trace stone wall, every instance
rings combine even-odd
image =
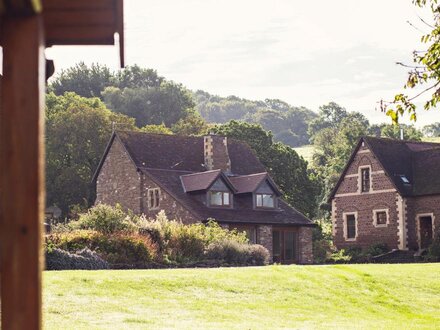
[[[266,248],[268,249],[270,255],[270,259],[271,263],[273,259],[273,255],[272,226],[270,225],[259,225],[258,228],[257,238],[258,244],[260,244]]]
[[[209,135],[204,137],[204,153],[205,165],[208,170],[213,170],[220,169],[227,172],[231,171],[231,163],[228,152],[227,137],[218,136],[214,135]]]
[[[155,218],[158,213],[162,210],[164,210],[169,220],[176,220],[180,221],[185,224],[189,224],[199,222],[203,219],[198,219],[190,212],[185,208],[172,196],[159,186],[146,174],[142,174],[141,178],[142,186],[142,194],[141,213],[145,214],[149,218]],[[160,188],[160,200],[159,207],[154,209],[149,209],[148,204],[148,190],[153,188]]]
[[[303,264],[312,264],[313,262],[313,246],[312,231],[313,231],[312,227],[300,227],[298,232],[299,254],[299,258],[298,263]]]
[[[97,196],[95,204],[105,204],[114,205],[118,203],[126,210],[131,210],[136,213],[140,213],[140,175],[118,138],[115,138],[113,143],[108,153],[97,179]]]

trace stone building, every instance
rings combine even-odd
[[[334,243],[339,248],[344,248],[356,246],[366,248],[378,243],[386,244],[390,249],[413,251],[419,253],[428,247],[439,230],[440,226],[440,144],[434,143],[404,141],[380,138],[365,137],[360,140],[334,189],[331,194],[333,230]]]
[[[148,217],[155,217],[160,210],[164,210],[170,219],[176,219],[188,224],[207,221],[214,218],[221,226],[245,231],[250,241],[265,246],[269,251],[275,263],[313,263],[312,246],[312,222],[282,199],[282,194],[254,153],[247,144],[224,137],[213,135],[202,137],[192,137],[119,131],[113,133],[94,177],[97,187],[97,196],[96,203],[114,204],[118,203],[138,214],[144,214]]]

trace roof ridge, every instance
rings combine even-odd
[[[414,144],[419,144],[434,145],[438,145],[440,148],[440,142],[436,142],[420,141],[408,140],[404,140],[396,139],[388,137],[380,137],[370,136],[366,135],[368,136],[363,136],[364,139],[370,139],[386,141],[397,143],[405,144],[409,143]]]
[[[212,170],[200,172],[195,172],[184,175],[182,176],[192,176],[202,174],[213,173],[217,172],[221,172],[223,170],[219,169],[215,169],[217,170]]]

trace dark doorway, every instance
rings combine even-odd
[[[432,217],[430,216],[423,216],[419,218],[419,223],[420,243],[420,249],[425,249],[429,247],[432,243],[433,235],[432,221]]]
[[[279,263],[287,264],[296,263],[298,258],[296,257],[298,256],[297,231],[294,229],[278,229],[273,228],[273,261]]]

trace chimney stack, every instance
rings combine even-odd
[[[227,137],[218,136],[211,134],[204,137],[204,154],[205,166],[207,170],[213,170],[220,169],[226,172],[231,172],[231,163],[228,152]]]

